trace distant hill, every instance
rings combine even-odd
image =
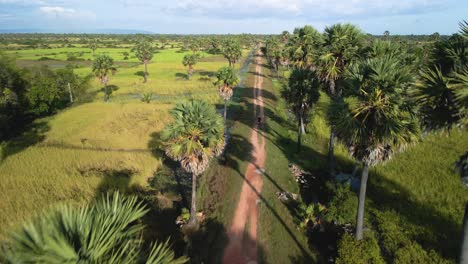
[[[67,33],[78,33],[101,34],[154,34],[150,31],[141,30],[127,29],[73,29],[69,30],[57,29],[43,29],[35,28],[13,29],[0,29],[0,34],[5,33],[56,33],[60,34]]]

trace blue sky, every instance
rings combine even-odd
[[[102,29],[130,29],[150,31],[157,33],[279,33],[284,30],[292,31],[296,27],[309,24],[321,30],[326,26],[339,22],[349,22],[360,26],[364,31],[374,34],[381,34],[387,29],[392,34],[430,34],[436,32],[443,34],[452,34],[458,30],[458,22],[464,19],[468,21],[468,0],[302,0],[164,0],[18,0],[0,0],[0,29],[27,29],[32,28],[52,32],[87,32]]]

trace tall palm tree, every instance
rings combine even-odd
[[[227,101],[230,100],[233,94],[233,88],[239,83],[239,79],[236,73],[233,68],[229,67],[222,67],[217,71],[216,75],[215,75],[217,79],[215,83],[215,85],[219,86],[219,93],[221,97],[224,101],[224,121],[226,124],[227,116]]]
[[[314,27],[307,25],[302,28],[296,28],[294,31],[292,36],[290,36],[287,46],[289,51],[292,64],[298,67],[307,68],[313,68],[316,64],[319,50],[322,43],[322,36]]]
[[[132,49],[135,53],[135,55],[144,65],[144,81],[142,82],[146,83],[147,82],[148,74],[148,70],[147,66],[149,62],[150,62],[157,50],[155,46],[150,41],[146,40],[142,40],[137,43],[137,45]]]
[[[327,85],[327,92],[332,99],[335,100],[342,97],[343,90],[340,84],[343,78],[344,72],[352,62],[357,60],[363,44],[364,35],[360,29],[353,25],[349,24],[336,24],[325,29],[324,36],[324,44],[320,58],[320,61],[318,71],[321,78]],[[330,170],[331,175],[335,175],[334,145],[335,137],[335,130],[332,125],[330,132],[329,152]]]
[[[104,101],[108,101],[109,100],[110,92],[108,89],[109,76],[110,74],[114,74],[117,70],[114,65],[114,60],[108,55],[102,54],[104,55],[98,55],[94,61],[92,70],[95,75],[100,81],[104,86],[104,93],[105,91]]]
[[[320,95],[319,90],[320,86],[320,82],[315,71],[313,72],[307,69],[294,68],[289,78],[288,84],[283,87],[282,95],[296,116],[298,123],[298,139],[297,143],[298,149],[298,153],[301,149],[301,137],[305,132],[305,119],[310,111],[311,111],[314,105],[318,100]]]
[[[117,192],[103,197],[94,204],[80,208],[76,208],[69,205],[64,205],[49,211],[37,218],[23,225],[21,229],[13,233],[8,239],[0,258],[3,263],[115,263],[126,263],[130,264],[145,263],[153,263],[180,264],[188,261],[184,258],[176,258],[167,243],[155,243],[151,248],[148,254],[142,249],[141,233],[144,227],[139,221],[148,211],[142,203],[137,201],[137,197],[124,197]]]
[[[206,170],[211,159],[221,154],[225,144],[223,132],[224,132],[224,127],[222,119],[216,112],[214,108],[205,102],[201,101],[193,100],[191,101],[185,101],[176,105],[174,109],[172,109],[171,114],[174,120],[162,131],[162,139],[165,143],[165,151],[167,155],[175,161],[179,161],[183,169],[192,175],[192,197],[189,224],[194,225],[197,223],[196,208],[196,191],[197,177]]]
[[[350,68],[346,74],[348,81],[349,89],[353,91],[353,95],[344,100],[334,100],[329,114],[329,118],[339,137],[348,145],[353,156],[362,163],[363,167],[361,178],[361,185],[359,195],[359,202],[357,214],[356,239],[362,239],[363,233],[364,208],[367,182],[370,167],[391,157],[392,152],[401,150],[404,146],[417,139],[419,134],[418,123],[410,108],[411,104],[406,101],[405,93],[411,81],[410,75],[406,69],[398,64],[398,60],[390,56],[383,56],[376,58],[369,59]]]

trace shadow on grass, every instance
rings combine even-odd
[[[45,139],[45,135],[50,129],[48,122],[43,120],[37,120],[27,127],[23,133],[19,136],[2,143],[0,150],[1,151],[0,156],[0,161],[4,160],[8,157],[17,153],[18,153],[31,146],[39,143]]]

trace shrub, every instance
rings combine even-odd
[[[333,197],[329,205],[328,212],[326,215],[326,220],[330,222],[335,221],[339,224],[348,224],[346,223],[355,224],[356,222],[356,212],[358,203],[358,199],[356,194],[350,190],[349,185],[339,185],[336,189]]]
[[[39,57],[38,61],[44,61],[53,60],[53,58],[48,57],[44,56],[40,58]]]
[[[141,97],[141,101],[143,102],[150,103],[152,99],[153,95],[154,94],[150,92],[148,93],[143,93]]]
[[[380,253],[380,249],[377,241],[372,234],[365,234],[365,238],[358,242],[352,235],[348,234],[344,234],[340,241],[338,245],[338,257],[335,264],[383,264],[385,263]]]
[[[446,264],[451,263],[443,259],[436,253],[433,250],[428,253],[418,244],[414,242],[410,242],[410,243],[396,251],[394,261],[395,264],[424,264],[428,263],[439,264]]]

